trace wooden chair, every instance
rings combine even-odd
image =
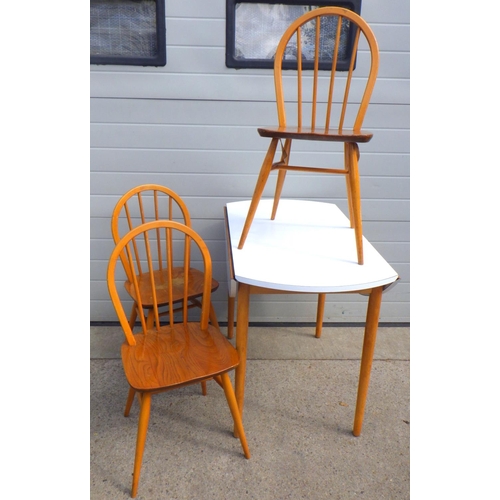
[[[137,225],[152,220],[158,220],[163,219],[172,220],[176,219],[191,227],[191,221],[188,209],[181,197],[169,188],[154,184],[146,184],[135,187],[123,195],[116,205],[112,214],[111,223],[112,236],[116,245],[122,236]],[[189,308],[202,306],[198,299],[202,294],[201,284],[204,280],[199,270],[191,269],[190,273],[196,277],[192,282],[194,287],[188,297]],[[183,269],[179,267],[175,269],[176,277],[173,293],[174,313],[180,310],[179,304],[183,295]],[[132,330],[137,319],[138,307],[131,284],[128,280],[124,285],[134,301],[129,321]],[[165,290],[160,289],[157,296],[160,307],[168,307],[168,295]],[[215,310],[210,302],[210,320],[213,325],[219,328]],[[139,267],[139,283],[143,280],[148,283],[149,275]],[[211,291],[215,291],[220,286],[216,280],[212,280]],[[151,303],[143,302],[143,306],[151,313],[153,308]],[[160,267],[154,271],[157,276],[168,271]],[[150,325],[154,318],[152,314],[148,313],[147,317]],[[159,315],[164,316],[170,314],[168,309]]]
[[[235,434],[239,437],[246,459],[250,456],[240,413],[228,372],[234,369],[239,363],[239,356],[236,350],[215,325],[208,324],[211,288],[212,264],[208,249],[199,235],[192,228],[175,221],[159,220],[142,224],[128,232],[117,244],[110,257],[107,274],[108,290],[126,339],[121,348],[121,355],[125,374],[130,387],[124,414],[128,417],[135,395],[139,396],[140,409],[131,496],[135,497],[138,489],[142,459],[146,440],[152,395],[212,378],[223,388],[235,425]],[[160,325],[158,290],[166,290],[171,311],[174,304],[174,291],[177,272],[172,262],[182,261],[182,268],[184,272],[182,306],[182,322],[174,323],[174,315],[170,315],[168,324]],[[117,290],[116,266],[120,258],[138,305],[137,311],[140,318],[141,332],[134,334]],[[202,287],[201,318],[199,322],[188,322],[188,298],[193,287]],[[191,271],[191,259],[199,259],[203,272],[196,276]],[[147,281],[139,281],[139,265],[149,270]],[[154,272],[155,262],[163,260],[166,272],[159,274]],[[144,313],[147,309],[155,321],[149,322]],[[145,303],[150,304],[148,308],[143,307]],[[203,282],[198,283],[199,276]]]
[[[264,159],[238,246],[240,250],[244,245],[270,172],[277,170],[278,174],[271,219],[275,218],[283,185],[287,171],[313,172],[344,175],[346,179],[347,196],[351,226],[354,230],[358,263],[363,264],[361,203],[358,167],[359,151],[358,143],[366,143],[372,138],[372,134],[361,129],[377,76],[379,61],[378,47],[374,34],[366,22],[356,13],[340,7],[322,7],[304,14],[291,24],[282,37],[277,48],[274,65],[274,76],[278,118],[278,128],[257,128],[260,136],[272,139]],[[343,168],[330,168],[294,165],[290,163],[292,142],[296,140],[305,141],[327,141],[343,143]],[[363,60],[362,68],[354,79],[354,69],[356,61],[358,46],[369,54],[369,64]],[[291,126],[287,121],[286,102],[294,101],[297,105],[295,123]],[[292,63],[296,69],[296,86],[291,84],[290,71],[283,78],[283,67],[289,68]],[[346,60],[343,36],[352,41],[352,58]],[[281,156],[278,162],[274,161],[278,143],[281,143]],[[336,70],[342,61],[348,68],[343,75]],[[325,77],[320,75],[320,68],[329,68]],[[336,113],[339,117],[334,128],[330,127]],[[291,91],[292,86],[294,91],[285,98],[285,91]],[[305,113],[310,114],[310,120],[306,121]],[[310,94],[304,89],[310,85]],[[309,64],[313,70],[304,69]],[[324,121],[319,118],[324,112]]]

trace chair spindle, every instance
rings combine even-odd
[[[336,70],[338,59],[338,54],[340,42],[341,29],[342,25],[342,16],[338,16],[336,35],[335,41],[334,52],[332,58],[332,64],[330,76],[330,81],[328,97],[328,102],[325,121],[325,133],[327,133],[330,127],[331,112],[332,106],[333,97],[335,81]]]
[[[315,130],[316,120],[317,96],[317,92],[319,69],[319,47],[321,25],[320,20],[318,17],[315,19],[316,29],[315,52],[314,66],[313,87],[312,103],[311,126],[311,130]]]
[[[302,126],[302,53],[301,46],[302,48],[301,41],[301,28],[298,28],[297,33],[297,79],[298,83],[297,87],[298,97],[297,101],[298,103],[298,128],[300,129]]]
[[[344,124],[344,120],[346,111],[352,78],[356,56],[359,39],[360,33],[360,29],[356,26],[355,28],[356,32],[353,47],[348,73],[345,90],[342,108],[340,115],[338,132],[341,132]],[[358,131],[354,129],[355,133]]]
[[[158,302],[157,298],[155,278],[154,271],[154,265],[152,256],[151,251],[151,247],[148,232],[144,232],[144,237],[146,256],[148,264],[148,268],[150,279],[151,290],[153,302],[153,306],[154,318],[156,326],[157,332],[160,328],[159,313]]]

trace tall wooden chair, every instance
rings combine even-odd
[[[344,175],[346,180],[347,196],[351,226],[354,230],[358,263],[363,264],[361,203],[358,167],[359,151],[358,143],[365,143],[371,140],[373,134],[361,129],[376,80],[379,63],[379,54],[376,39],[368,24],[356,13],[340,7],[322,7],[306,13],[293,22],[282,36],[277,48],[274,65],[274,77],[279,127],[271,128],[257,128],[260,136],[272,139],[259,174],[249,210],[238,245],[241,250],[244,245],[270,172],[277,170],[278,174],[271,219],[275,217],[283,185],[287,171],[313,172]],[[327,141],[343,143],[343,168],[331,168],[296,165],[290,163],[292,141]],[[292,101],[298,106],[294,112],[295,123],[291,124],[287,121],[286,104]],[[358,47],[366,51],[369,60],[358,61],[359,70],[354,77]],[[296,71],[296,85],[292,85],[291,71],[284,76],[283,68],[288,69],[292,64]],[[281,156],[275,163],[275,154],[281,142]],[[348,69],[344,72],[336,71],[342,63]],[[347,58],[349,44],[352,48],[352,56]],[[321,69],[328,69],[320,76]]]
[[[146,439],[152,395],[212,378],[223,387],[237,433],[246,459],[250,456],[240,413],[228,372],[234,369],[239,363],[239,356],[236,350],[215,325],[209,325],[209,310],[212,281],[212,264],[210,254],[203,240],[192,228],[175,221],[159,220],[142,224],[128,232],[117,244],[110,257],[107,274],[108,290],[125,336],[125,341],[122,345],[121,354],[125,374],[130,387],[124,414],[128,417],[135,395],[139,396],[140,408],[131,497],[135,497],[138,489],[141,466]],[[141,332],[134,335],[117,289],[116,267],[120,259],[123,265],[138,305],[137,311],[140,318]],[[182,306],[182,321],[174,323],[174,315],[170,315],[168,324],[160,324],[160,304],[158,290],[165,290],[171,311],[175,300],[174,291],[178,269],[172,266],[175,261],[180,261],[184,272]],[[188,298],[193,289],[200,286],[202,290],[201,305],[201,318],[199,322],[188,322]],[[191,261],[196,259],[203,271],[198,276],[190,272]],[[165,273],[158,274],[154,272],[155,264],[161,259]],[[139,280],[139,266],[148,270],[147,280]],[[153,322],[148,321],[144,313],[147,308],[154,318]],[[143,307],[145,303],[150,304],[148,308]]]

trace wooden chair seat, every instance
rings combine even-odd
[[[314,141],[349,142],[365,143],[370,141],[373,136],[371,132],[356,132],[352,130],[348,130],[328,129],[326,130],[319,128],[289,126],[285,127],[262,127],[257,129],[261,137],[271,138],[290,139]]]
[[[121,350],[122,360],[125,374],[130,385],[135,391],[151,391],[172,389],[213,377],[233,369],[238,365],[239,359],[237,351],[226,338],[222,336],[218,330],[210,325],[206,331],[201,330],[198,323],[177,323],[172,327],[166,325],[147,333],[135,335],[136,345],[123,344]]]
[[[154,280],[156,288],[156,298],[160,307],[167,306],[170,300],[168,286],[168,273],[166,269],[154,270]],[[204,276],[202,272],[196,269],[189,269],[188,292],[189,300],[195,299],[201,297],[203,293]],[[184,296],[184,285],[185,281],[184,270],[182,267],[174,267],[172,270],[173,277],[172,284],[172,303],[176,304],[182,301]],[[143,308],[151,308],[153,304],[153,293],[151,287],[151,278],[149,272],[144,272],[137,278],[138,285],[142,299]],[[136,303],[137,297],[133,284],[126,280],[124,286],[127,291]],[[212,279],[211,291],[215,291],[220,286],[216,280]]]

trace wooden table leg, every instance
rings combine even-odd
[[[382,297],[383,287],[377,287],[372,290],[369,297],[362,354],[356,407],[353,431],[354,436],[359,436],[361,432],[369,383],[377,332]]]
[[[246,366],[249,313],[250,291],[250,286],[246,284],[240,283],[238,284],[237,307],[236,336],[236,348],[239,354],[240,359],[239,364],[236,368],[235,373],[235,393],[241,417],[243,417]],[[235,430],[235,436],[237,436],[236,429]]]
[[[320,339],[322,330],[324,313],[326,294],[321,292],[318,296],[317,314],[316,321],[316,326],[315,337]]]

